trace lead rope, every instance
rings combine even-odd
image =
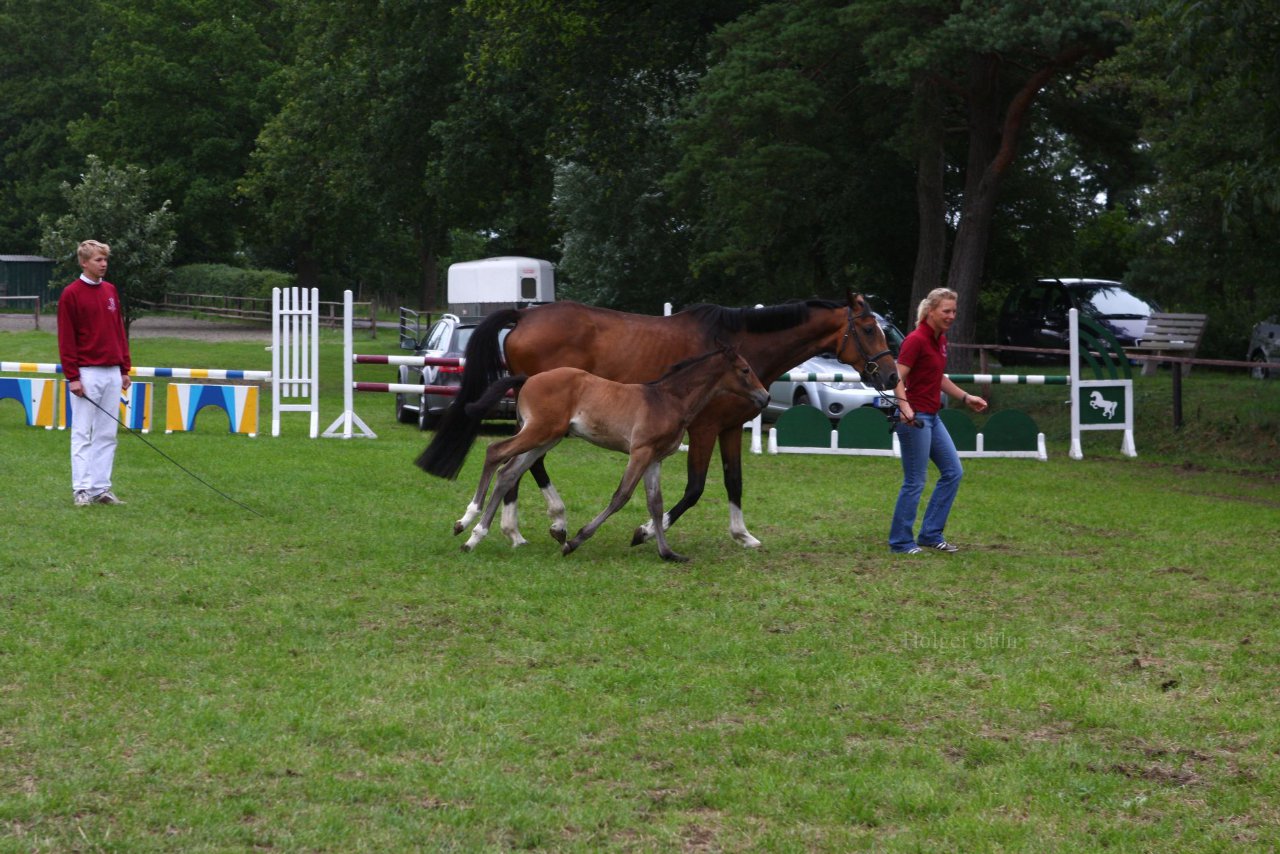
[[[260,518],[266,519],[266,516],[232,497],[219,490],[175,460],[143,437],[141,433],[131,428],[123,422],[115,415],[105,409],[91,398],[85,396],[84,399],[89,401],[94,407],[105,414],[128,432],[136,437],[153,450],[188,475],[223,498]]]

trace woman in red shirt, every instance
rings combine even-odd
[[[895,429],[899,440],[904,479],[895,507],[889,538],[890,550],[896,553],[916,554],[928,549],[954,553],[958,548],[944,539],[943,532],[964,471],[954,444],[938,414],[941,408],[941,392],[960,399],[974,411],[981,412],[988,407],[983,398],[966,393],[946,376],[947,344],[946,334],[956,317],[957,293],[938,287],[919,304],[917,327],[903,340],[897,360],[899,380],[896,391],[901,419]],[[928,503],[918,537],[913,533],[918,507],[926,484],[928,463],[931,459],[939,471],[939,477]]]

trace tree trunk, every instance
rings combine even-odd
[[[944,183],[946,159],[945,150],[944,108],[939,86],[934,82],[924,82],[917,87],[923,131],[917,158],[917,183],[918,240],[911,293],[906,315],[902,319],[903,329],[910,330],[916,323],[917,307],[927,294],[942,283],[945,269],[947,230],[945,188]]]
[[[436,243],[429,235],[428,230],[419,225],[415,227],[415,236],[418,246],[420,281],[421,309],[428,311],[433,311],[441,306],[439,287],[439,260]]]
[[[320,265],[308,245],[298,247],[295,261],[298,287],[305,288],[319,288]]]
[[[1088,52],[1082,46],[1071,46],[1029,76],[1007,101],[1001,83],[1001,59],[995,55],[975,56],[971,62],[967,89],[969,109],[969,152],[965,175],[964,198],[948,275],[948,287],[958,292],[957,317],[948,338],[955,343],[974,344],[978,299],[1000,186],[1015,158],[1016,147],[1035,99],[1049,81],[1064,68],[1071,67]],[[973,350],[957,350],[951,356],[952,370],[970,371],[975,362]]]

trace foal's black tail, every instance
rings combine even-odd
[[[488,316],[473,331],[464,355],[465,365],[458,394],[443,415],[432,440],[416,460],[416,464],[426,472],[447,479],[456,478],[470,449],[478,435],[484,413],[474,416],[467,413],[468,405],[479,401],[493,384],[503,376],[502,351],[499,332],[518,321],[519,309],[503,309]]]
[[[528,379],[527,375],[521,374],[501,378],[492,384],[479,399],[466,405],[465,409],[466,413],[470,418],[479,420],[487,416],[503,396],[512,389],[518,389],[523,386]]]

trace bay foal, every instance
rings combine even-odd
[[[485,510],[462,549],[469,552],[486,536],[501,501],[522,475],[566,436],[579,436],[598,446],[626,453],[630,456],[621,481],[606,508],[566,543],[563,530],[558,537],[566,556],[580,546],[611,515],[627,503],[640,479],[644,481],[648,508],[661,558],[674,561],[686,560],[670,549],[665,537],[660,482],[661,461],[677,450],[688,426],[709,402],[728,393],[748,400],[757,412],[768,402],[769,394],[749,365],[731,346],[723,345],[717,350],[679,362],[658,380],[641,384],[619,383],[570,367],[555,368],[529,377],[518,375],[497,380],[479,399],[465,407],[468,418],[481,419],[507,390],[518,387],[517,410],[521,425],[515,436],[489,445],[476,494],[453,529],[458,534]],[[489,483],[501,466],[493,493],[485,506]]]

